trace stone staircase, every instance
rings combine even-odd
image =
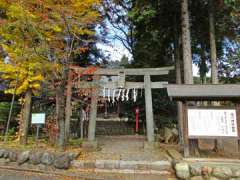
[[[134,133],[134,124],[130,122],[114,121],[109,120],[107,121],[97,121],[96,128],[96,135],[106,136],[113,135],[133,135]]]

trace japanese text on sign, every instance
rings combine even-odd
[[[236,110],[232,109],[188,109],[188,132],[189,136],[216,136],[237,137],[238,135],[237,125],[236,114]]]

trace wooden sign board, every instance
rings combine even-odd
[[[201,109],[197,108],[193,109],[189,108],[187,111],[188,127],[188,134],[189,138],[206,137],[204,138],[229,137],[239,137],[238,131],[237,118],[237,114],[235,109]]]

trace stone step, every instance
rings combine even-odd
[[[90,161],[78,160],[74,160],[71,164],[73,168],[84,170],[85,169],[95,169],[95,171],[100,171],[102,172],[107,171],[111,171],[131,173],[131,172],[149,174],[163,174],[170,175],[174,172],[170,161],[133,161],[113,160],[102,160]]]
[[[126,122],[108,121],[97,121],[96,128],[96,135],[123,135],[134,134],[134,124],[132,123]]]

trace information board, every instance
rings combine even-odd
[[[45,113],[33,113],[32,116],[32,124],[45,124]]]
[[[234,109],[188,109],[188,131],[189,137],[194,136],[199,136],[228,137],[238,137],[237,120],[236,114],[236,110]]]

